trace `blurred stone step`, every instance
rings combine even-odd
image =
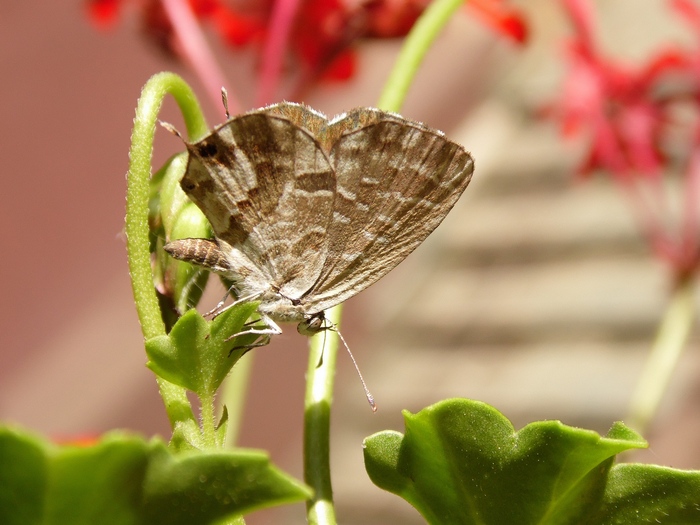
[[[471,268],[439,267],[415,287],[407,286],[388,297],[379,291],[373,306],[374,312],[384,312],[373,316],[375,329],[391,333],[391,337],[411,346],[430,345],[456,346],[481,343],[508,345],[538,341],[573,341],[587,339],[640,340],[652,335],[666,303],[668,282],[663,268],[649,258],[623,257],[593,257],[531,265],[496,265]]]
[[[471,200],[455,209],[455,216],[445,221],[438,234],[445,254],[461,265],[488,265],[496,263],[530,263],[549,260],[576,259],[582,256],[611,253],[628,254],[644,257],[648,252],[629,210],[616,188],[606,181],[591,181],[586,183],[534,193],[501,195]]]

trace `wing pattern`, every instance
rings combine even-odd
[[[384,276],[407,256],[438,226],[468,185],[473,171],[473,158],[462,147],[446,139],[443,134],[393,114],[366,108],[357,109],[330,122],[326,117],[300,104],[282,103],[233,118],[198,143],[188,144],[189,162],[181,186],[205,214],[222,246],[227,246],[229,261],[244,289],[254,292],[272,289],[277,296],[270,311],[287,308],[278,305],[280,297],[293,299],[296,314],[313,315],[349,298]],[[296,317],[280,310],[278,317],[287,319]]]
[[[359,109],[334,125],[343,131],[333,131],[336,136],[330,154],[331,164],[336,172],[337,182],[333,221],[330,226],[328,255],[318,280],[309,294],[312,311],[320,311],[343,301],[380,279],[416,248],[442,221],[469,183],[473,170],[473,159],[462,147],[448,140],[440,133],[420,125],[377,110]]]
[[[181,186],[211,222],[215,235],[233,248],[234,266],[243,267],[245,275],[253,273],[254,280],[282,288],[291,296],[298,296],[315,282],[326,255],[327,228],[330,221],[335,191],[335,176],[325,155],[308,132],[286,119],[255,112],[230,120],[200,142],[189,145],[189,164]],[[308,225],[300,229],[299,224]]]

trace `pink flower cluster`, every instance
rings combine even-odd
[[[700,186],[700,6],[689,0],[670,0],[670,4],[698,34],[697,45],[690,49],[672,46],[662,49],[640,66],[631,67],[608,58],[595,46],[593,4],[586,0],[561,0],[573,24],[574,36],[567,47],[569,66],[561,96],[551,109],[559,120],[564,137],[586,132],[589,139],[587,159],[580,167],[580,173],[585,176],[599,169],[608,174],[625,189],[639,213],[646,235],[655,254],[670,264],[678,280],[692,275],[700,261],[698,201]],[[673,219],[663,179],[675,171],[682,172],[684,200],[681,216]]]

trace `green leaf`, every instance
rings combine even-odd
[[[684,525],[700,523],[700,471],[685,471],[652,465],[630,464],[615,465],[611,470],[602,508],[595,523],[610,525],[647,523],[669,525]]]
[[[56,447],[48,459],[49,474],[47,490],[44,494],[46,510],[42,523],[101,523],[105,516],[109,516],[108,520],[116,524],[126,524],[139,522],[139,508],[142,490],[140,484],[133,481],[143,479],[148,465],[148,447],[138,438],[117,434],[105,437],[98,445],[89,447]]]
[[[149,359],[147,366],[158,375],[166,380],[195,392],[200,397],[212,397],[219,386],[237,360],[243,355],[246,345],[253,343],[257,336],[248,335],[227,340],[230,336],[243,330],[244,324],[257,307],[257,303],[245,303],[230,308],[211,322],[207,322],[196,310],[188,310],[178,321],[168,335],[155,337],[146,341],[146,349]],[[232,353],[233,348],[239,350]]]
[[[535,422],[516,432],[510,422],[492,407],[475,401],[457,399],[440,402],[414,415],[404,411],[406,430],[405,436],[392,431],[378,433],[365,440],[365,464],[370,477],[375,484],[406,499],[432,524],[580,524],[602,505],[609,470],[615,455],[625,450],[647,446],[641,438],[621,424],[616,425],[610,437],[602,438],[595,432],[569,427],[555,421]]]
[[[222,450],[205,453],[186,453],[173,457],[162,447],[159,458],[153,458],[153,465],[145,481],[145,523],[166,523],[170,525],[207,523],[226,515],[238,515],[275,504],[296,502],[309,498],[312,493],[304,485],[270,466],[268,456],[261,451]]]
[[[45,512],[45,500],[44,495],[47,491],[49,466],[46,454],[39,441],[30,436],[24,436],[5,428],[0,428],[0,523],[7,525],[29,525],[41,523],[41,519]]]
[[[193,419],[187,419],[179,421],[174,424],[172,436],[169,445],[172,450],[178,452],[187,451],[195,449],[203,450],[207,448],[202,431],[197,421]]]
[[[211,524],[260,508],[307,499],[310,495],[309,489],[272,466],[263,452],[241,449],[208,453],[194,452],[172,455],[161,441],[147,442],[137,436],[115,433],[103,437],[96,445],[87,447],[69,446],[59,447],[17,430],[0,427],[0,523],[7,525],[141,525]]]

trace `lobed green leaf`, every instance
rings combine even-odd
[[[631,464],[618,464],[611,469],[602,507],[594,522],[606,525],[615,525],[644,523],[670,525],[700,524],[700,471],[685,471],[653,465]]]
[[[570,427],[555,421],[535,422],[517,432],[509,421],[492,407],[476,401],[456,399],[440,402],[416,414],[404,413],[406,430],[405,435],[392,431],[381,432],[365,439],[365,467],[375,485],[405,498],[432,524],[536,524],[635,523],[640,521],[614,521],[621,515],[620,502],[623,494],[634,499],[636,510],[651,505],[656,506],[656,516],[666,513],[671,516],[676,508],[688,509],[686,517],[697,511],[700,494],[697,483],[697,473],[689,474],[696,482],[664,500],[659,492],[653,502],[642,497],[640,488],[631,496],[626,481],[621,478],[621,467],[611,468],[615,455],[626,450],[645,447],[646,443],[641,437],[620,423],[614,425],[606,438],[591,431]],[[655,467],[641,467],[645,483],[651,483]],[[696,523],[700,523],[700,514],[695,514]],[[662,475],[671,476],[669,468]]]
[[[233,335],[244,330],[244,324],[257,308],[257,303],[246,303],[231,307],[209,323],[196,310],[189,310],[178,320],[168,335],[159,336],[146,340],[146,351],[149,358],[147,366],[159,376],[170,382],[193,391],[200,397],[212,397],[234,364],[244,353],[246,345],[252,344],[257,337],[248,335],[232,339],[228,339]]]
[[[214,524],[223,519],[242,515],[255,509],[308,499],[311,490],[272,466],[266,454],[258,451],[241,449],[210,452],[192,452],[173,455],[159,439],[148,442],[139,437],[120,433],[111,433],[92,446],[56,446],[18,430],[0,427],[0,522],[4,525],[140,525]]]

